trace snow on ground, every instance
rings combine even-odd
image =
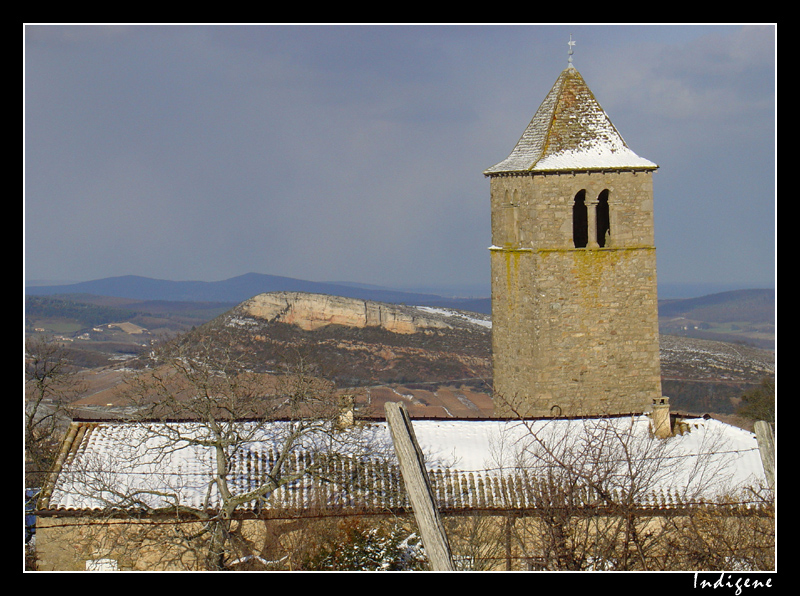
[[[449,309],[423,306],[416,306],[417,309],[425,312],[443,315],[447,317],[453,317],[468,321],[474,324],[489,328],[491,328],[492,324],[490,319],[484,319],[475,317],[472,313],[468,313]]]

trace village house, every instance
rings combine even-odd
[[[634,496],[636,512],[657,517],[736,497],[737,507],[756,510],[763,504],[757,496],[744,490],[766,484],[757,442],[752,434],[708,418],[681,420],[676,434],[668,438],[656,438],[650,416],[600,419],[559,419],[530,421],[486,420],[482,421],[420,420],[413,424],[420,445],[427,457],[438,506],[449,515],[488,514],[500,519],[510,512],[524,512],[541,506],[542,493],[536,489],[535,479],[553,462],[539,449],[572,449],[590,437],[597,441],[592,451],[582,450],[570,473],[579,475],[599,460],[612,461],[618,475],[624,479],[623,469],[632,463],[624,453],[634,449],[633,459],[649,459],[648,480],[639,486],[621,479],[604,486],[618,491],[619,501]],[[75,422],[70,429],[54,481],[39,498],[37,547],[40,569],[88,569],[103,561],[125,569],[190,568],[197,562],[180,557],[180,565],[164,553],[143,548],[129,549],[130,539],[110,539],[107,532],[147,522],[178,523],[181,510],[216,511],[220,502],[209,448],[165,448],[163,430],[156,425],[107,422]],[[288,483],[262,499],[254,499],[236,510],[245,527],[244,534],[258,535],[267,521],[304,510],[336,515],[348,512],[377,515],[410,512],[396,464],[376,455],[373,459],[344,458],[336,460],[335,468],[315,471]],[[229,476],[239,492],[246,492],[261,484],[278,447],[268,438],[253,441],[235,457]],[[374,446],[391,444],[385,422],[367,422]],[[611,504],[605,499],[598,508],[598,494],[583,493],[581,507],[597,507],[598,514]],[[288,465],[296,468],[305,453],[300,448]],[[160,549],[166,546],[150,534],[149,540]],[[184,427],[195,423],[172,423]]]
[[[459,520],[494,519],[499,527],[510,519],[535,519],[536,511],[553,505],[541,483],[552,476],[555,461],[560,461],[562,476],[577,479],[595,475],[596,486],[583,482],[579,491],[564,496],[576,509],[600,519],[615,507],[629,506],[641,518],[656,520],[685,516],[709,503],[724,504],[756,516],[764,514],[766,480],[757,442],[752,433],[706,418],[677,420],[674,435],[658,438],[650,415],[607,418],[516,420],[414,420],[414,430],[427,462],[437,504],[444,516]],[[168,553],[170,542],[155,529],[189,528],[190,512],[219,512],[220,498],[211,448],[175,444],[165,439],[167,423],[74,422],[70,429],[53,483],[40,495],[37,528],[37,554],[40,569],[89,569],[101,563],[121,569],[194,569],[200,562],[183,552]],[[330,458],[325,466],[315,467],[305,457],[313,451],[299,446],[286,463],[289,470],[306,467],[309,471],[262,498],[253,498],[235,510],[248,549],[265,540],[262,535],[271,522],[279,543],[283,532],[275,529],[278,521],[307,514],[332,517],[355,513],[366,516],[409,515],[411,511],[396,462],[380,455],[391,442],[385,421],[362,422],[373,447],[371,456],[332,457],[333,453],[314,452],[314,459]],[[228,471],[230,486],[243,495],[263,484],[278,451],[274,435],[266,429],[236,454]],[[529,563],[523,543],[499,547],[492,558],[500,569],[508,558]],[[468,555],[457,531],[451,540],[455,555]],[[171,422],[183,435],[190,426],[203,433],[202,424]],[[635,465],[641,478],[633,480],[625,471]],[[602,468],[610,472],[603,478],[598,471]],[[241,556],[254,555],[242,547]],[[282,539],[291,541],[288,529]]]

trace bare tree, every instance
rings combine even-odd
[[[39,486],[45,475],[54,462],[61,436],[60,429],[66,428],[71,403],[86,389],[78,374],[78,368],[71,363],[68,349],[48,336],[36,335],[25,339],[25,423],[26,485],[31,486]]]
[[[510,558],[511,550],[510,540],[513,535],[513,528],[515,520],[513,515],[497,515],[492,512],[473,511],[466,515],[444,515],[443,519],[452,551],[455,568],[459,571],[487,571],[495,569],[505,561],[505,568],[509,570],[514,569]]]
[[[745,506],[733,499],[722,499],[720,503],[690,510],[687,515],[668,517],[667,547],[664,557],[669,559],[664,566],[669,569],[688,570],[702,569],[712,571],[771,571],[776,569],[775,511],[773,495],[768,492],[752,492],[752,501]]]
[[[775,410],[776,406],[775,397],[775,379],[771,377],[763,378],[760,385],[742,395],[742,402],[736,414],[754,421],[761,420],[774,424],[775,422]]]
[[[253,371],[246,354],[237,353],[225,336],[216,335],[212,338],[171,342],[152,352],[150,365],[129,381],[126,393],[131,414],[123,427],[117,428],[114,452],[97,456],[104,461],[74,461],[73,470],[81,469],[80,478],[75,474],[71,490],[82,493],[90,506],[98,510],[123,512],[150,520],[173,516],[175,524],[160,526],[157,540],[149,524],[141,524],[139,539],[125,538],[129,545],[170,541],[169,551],[180,554],[174,564],[222,570],[252,553],[253,543],[242,532],[235,512],[245,507],[252,512],[268,506],[278,491],[300,481],[347,483],[348,478],[324,478],[322,462],[333,455],[351,458],[376,457],[380,450],[369,429],[355,425],[343,427],[342,399],[333,384],[313,375],[313,366],[301,355],[278,376]],[[175,474],[184,461],[201,467]]]
[[[530,439],[519,445],[515,469],[524,476],[535,507],[535,519],[517,523],[518,531],[528,534],[521,541],[527,556],[535,565],[548,570],[582,570],[613,563],[616,569],[632,569],[631,557],[643,563],[642,552],[645,545],[638,518],[632,515],[633,505],[649,485],[652,469],[638,464],[647,460],[647,453],[641,458],[633,458],[634,447],[630,443],[633,437],[619,420],[599,419],[593,420],[532,425],[528,423]]]
[[[523,480],[530,505],[514,523],[518,546],[531,567],[550,570],[587,570],[591,569],[644,570],[671,568],[675,561],[669,545],[676,545],[675,523],[665,512],[659,512],[657,498],[666,495],[675,503],[693,504],[713,485],[722,487],[734,474],[725,455],[727,448],[721,433],[694,431],[692,454],[684,451],[680,440],[660,439],[651,434],[647,417],[598,417],[593,419],[520,421],[526,432],[512,436],[496,449],[495,457],[504,474]],[[683,534],[683,544],[690,544],[688,531]]]

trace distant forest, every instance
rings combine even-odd
[[[32,319],[67,318],[78,321],[82,327],[89,327],[127,320],[133,318],[140,313],[126,309],[89,304],[51,297],[37,296],[26,296],[25,310],[27,320]]]
[[[741,396],[755,387],[755,385],[747,383],[708,382],[664,379],[662,383],[662,394],[670,397],[670,406],[675,411],[683,413],[701,414],[711,412],[725,414],[734,414],[739,406]]]

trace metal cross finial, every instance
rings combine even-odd
[[[568,55],[568,67],[573,67],[572,63],[573,47],[576,43],[572,38],[572,35],[570,35],[570,40],[568,43],[569,48]]]

